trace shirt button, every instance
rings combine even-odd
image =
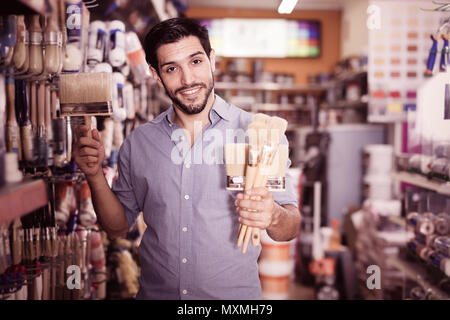
[[[183,263],[187,263],[187,259],[185,258],[183,258],[182,261]]]
[[[183,227],[182,230],[183,232],[187,232],[187,227]]]
[[[183,290],[182,293],[185,295],[188,293],[187,290]]]
[[[184,197],[187,201],[189,199],[189,195],[186,194]]]
[[[184,135],[183,137],[182,135],[180,138],[181,141],[184,141],[185,139]]]
[[[172,125],[173,124],[169,123],[169,127],[172,127]]]
[[[188,164],[187,163],[185,167],[189,169],[191,166],[189,163]]]

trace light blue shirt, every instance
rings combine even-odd
[[[141,266],[140,289],[136,299],[261,299],[261,291],[257,261],[261,248],[249,244],[247,254],[242,254],[237,242],[239,222],[234,203],[237,192],[226,190],[226,172],[223,157],[223,142],[230,142],[226,135],[233,129],[244,133],[253,115],[227,103],[216,94],[214,104],[209,114],[211,123],[205,127],[191,148],[187,137],[173,121],[173,106],[146,124],[140,126],[127,137],[120,149],[118,165],[119,177],[113,184],[113,190],[123,205],[129,225],[133,225],[141,211],[147,227],[139,248],[139,255]],[[276,202],[281,205],[288,204],[297,206],[297,194],[293,189],[291,177],[286,174],[286,191],[273,193]],[[287,140],[284,136],[282,143],[287,144]]]

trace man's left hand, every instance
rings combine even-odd
[[[239,222],[250,227],[256,227],[262,229],[268,228],[276,218],[276,205],[273,196],[266,187],[261,187],[248,190],[250,191],[245,193],[251,198],[249,199],[244,199],[244,193],[239,193],[235,202],[236,207],[236,211],[239,215]]]

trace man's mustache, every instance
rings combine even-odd
[[[207,86],[203,83],[196,83],[186,86],[184,86],[180,88],[176,89],[174,93],[176,94],[180,92],[181,91],[187,90],[193,88],[200,86],[201,87],[206,88]]]

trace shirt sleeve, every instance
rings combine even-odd
[[[137,219],[141,210],[138,204],[134,190],[132,177],[130,168],[131,168],[130,156],[131,152],[130,140],[126,138],[119,151],[118,160],[118,178],[114,181],[112,186],[112,190],[118,198],[124,208],[126,217],[130,228],[133,226]]]
[[[298,208],[298,193],[294,188],[293,176],[290,174],[288,169],[291,165],[291,161],[288,157],[287,166],[285,180],[285,191],[279,192],[272,192],[275,201],[280,205],[292,205]],[[280,143],[284,145],[288,145],[288,141],[285,135]]]

